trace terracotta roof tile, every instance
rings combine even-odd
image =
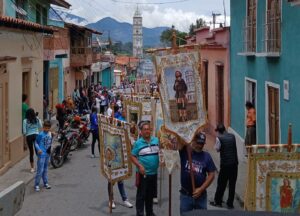
[[[0,27],[3,26],[3,27],[19,29],[37,32],[52,34],[55,31],[54,28],[47,26],[40,25],[40,24],[24,20],[6,16],[0,16]]]

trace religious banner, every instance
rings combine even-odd
[[[183,139],[186,143],[190,143],[194,136],[195,132],[206,124],[207,120],[203,102],[202,86],[198,68],[199,66],[199,61],[200,57],[198,52],[194,51],[195,52],[183,52],[176,54],[168,54],[160,56],[156,56],[156,69],[158,77],[162,108],[164,119],[164,124],[167,129],[175,133]]]
[[[130,145],[127,126],[129,125],[124,122],[102,115],[98,115],[99,129],[99,136],[101,152],[100,157],[101,165],[100,163],[102,173],[108,180],[109,182],[113,183],[129,178],[132,174],[132,166],[130,160]]]
[[[266,147],[265,152],[256,151],[257,146],[253,146],[253,153],[249,154],[248,173],[248,179],[245,200],[245,208],[250,211],[267,211],[287,213],[300,213],[300,153],[295,151],[291,152],[284,151],[280,152],[280,144],[276,152],[271,151]]]
[[[173,172],[174,168],[180,169],[180,162],[179,151],[178,153],[179,146],[177,145],[183,145],[183,144],[177,135],[173,133],[166,130],[164,126],[161,126],[160,131],[159,129],[158,136],[160,141],[161,147],[161,162],[163,162],[169,173],[170,174]]]
[[[135,82],[135,90],[134,88],[135,94],[143,95],[147,96],[146,95],[150,96],[150,81],[145,79],[136,79]]]
[[[132,102],[131,98],[127,98],[125,101],[125,105],[126,119],[127,121],[130,125],[130,130],[129,128],[130,134],[129,132],[131,143],[132,145],[137,138],[138,136],[138,124],[141,120],[142,116],[142,103],[133,100]]]

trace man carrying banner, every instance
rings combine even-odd
[[[209,153],[203,150],[204,145],[206,141],[206,137],[204,133],[198,132],[192,141],[191,146],[185,146],[181,149],[179,151],[181,162],[181,178],[180,201],[180,214],[190,211],[194,209],[207,209],[207,194],[206,190],[210,185],[213,181],[215,175],[216,167]],[[193,171],[191,174],[191,169]]]
[[[131,153],[132,153],[131,160],[135,164],[137,168],[136,181],[137,190],[136,201],[136,216],[144,216],[144,204],[146,209],[146,216],[156,216],[153,212],[153,207],[154,189],[152,189],[156,186],[157,176],[157,172],[159,164],[159,158],[158,154],[159,152],[159,142],[158,138],[151,136],[150,121],[143,121],[139,124],[139,128],[141,132],[141,137],[135,143]]]

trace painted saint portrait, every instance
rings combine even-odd
[[[122,168],[123,164],[123,153],[121,136],[119,135],[111,135],[110,133],[106,132],[105,131],[103,135],[104,137],[104,149],[107,160],[106,162],[110,165],[112,169],[115,169]]]
[[[171,67],[165,69],[166,83],[165,83],[168,88],[169,106],[171,113],[171,122],[184,122],[192,120],[197,120],[198,116],[197,105],[197,101],[195,95],[196,94],[194,72],[192,67],[186,66],[178,68]]]
[[[269,196],[270,198],[269,207],[268,211],[269,210],[276,212],[289,213],[300,213],[300,179],[296,178],[292,176],[290,177],[272,176],[268,178],[270,178],[271,188]]]

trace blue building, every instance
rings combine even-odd
[[[230,79],[231,101],[231,126],[230,130],[235,133],[239,144],[238,147],[241,155],[244,149],[244,139],[246,130],[245,121],[246,114],[245,101],[252,101],[256,108],[256,118],[257,144],[270,144],[287,143],[288,131],[288,126],[290,122],[293,127],[293,142],[297,144],[300,140],[300,122],[299,124],[300,114],[298,111],[300,104],[299,90],[300,74],[300,63],[299,59],[300,49],[300,9],[297,5],[300,0],[231,0],[231,41],[235,42],[231,44],[231,75]]]

